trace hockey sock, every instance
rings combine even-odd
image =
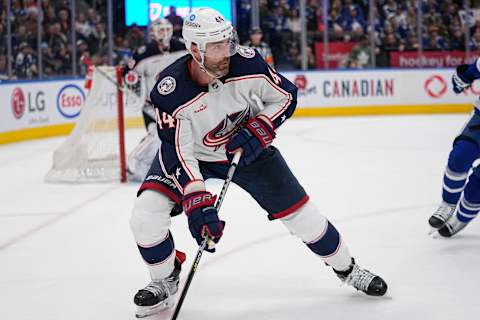
[[[443,188],[442,197],[444,201],[450,204],[455,204],[457,203],[464,188],[468,176],[468,172],[474,160],[478,158],[480,151],[477,144],[467,140],[458,140],[450,153],[447,167],[444,174],[443,183]]]
[[[341,239],[340,235],[334,226],[329,221],[326,229],[320,237],[312,242],[307,243],[307,247],[312,251],[321,257],[327,264],[331,266],[336,270],[345,270],[349,268],[351,263],[351,257],[348,249]]]
[[[175,255],[174,244],[173,238],[170,232],[168,232],[167,236],[160,242],[147,247],[148,246],[142,246],[137,244],[139,250],[142,257],[147,264],[150,270],[151,276],[153,280],[162,279],[166,277],[172,272]],[[169,269],[168,265],[172,265]]]
[[[467,223],[474,219],[477,215],[480,210],[480,179],[479,175],[480,173],[477,168],[474,173],[470,176],[468,181],[462,194],[459,205],[457,211],[457,218],[461,221]]]

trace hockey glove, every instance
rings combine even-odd
[[[227,155],[230,162],[232,161],[234,153],[238,150],[242,150],[242,156],[239,163],[239,166],[246,166],[253,162],[262,152],[265,149],[270,146],[275,137],[275,133],[271,125],[258,117],[256,117],[249,120],[245,126],[237,133],[232,137],[226,145]]]
[[[470,65],[464,64],[457,67],[455,72],[452,77],[453,91],[458,94],[462,92],[469,87],[470,87],[474,80],[480,78],[480,72],[477,68],[476,63]]]
[[[183,209],[187,215],[190,232],[200,246],[206,234],[217,244],[222,236],[225,222],[219,219],[217,210],[214,206],[215,204],[216,196],[212,196],[211,192],[203,191],[189,193],[183,197]],[[214,252],[215,248],[208,248],[204,249],[210,252]]]

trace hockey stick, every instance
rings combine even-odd
[[[203,253],[209,242],[212,241],[209,237],[205,237],[200,246],[197,252],[196,257],[192,265],[187,278],[183,289],[180,295],[179,300],[176,306],[173,314],[171,320],[176,320],[181,308],[191,283],[195,274]],[[218,197],[217,203],[215,204],[215,208],[219,211],[224,199],[226,192],[235,172],[237,166],[241,156],[241,152],[239,151],[235,153],[229,169],[221,191]]]

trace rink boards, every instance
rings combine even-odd
[[[480,84],[459,95],[452,93],[450,80],[453,69],[414,69],[410,70],[398,69],[374,69],[358,71],[345,70],[294,72],[282,73],[298,87],[298,106],[294,116],[334,116],[437,113],[452,113],[469,112],[473,102],[480,93]],[[2,106],[0,110],[0,144],[51,136],[68,134],[72,129],[80,113],[86,94],[84,87],[84,79],[61,79],[60,80],[11,82],[0,84],[0,95],[2,99]],[[126,128],[142,126],[139,108],[125,108]],[[106,99],[115,99],[115,97],[106,97]]]

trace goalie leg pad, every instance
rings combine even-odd
[[[155,128],[152,129],[148,133],[132,151],[129,155],[127,160],[129,176],[129,181],[143,181],[147,174],[155,157],[155,156],[159,149],[160,141],[156,132]]]
[[[136,199],[130,222],[131,228],[141,255],[148,267],[153,280],[158,279],[163,279],[170,275],[174,268],[175,252],[175,247],[174,242],[169,230],[171,222],[170,213],[175,203],[163,194],[152,190],[146,190]]]
[[[351,260],[351,256],[347,247],[343,242],[340,235],[334,226],[325,218],[310,200],[307,203],[291,215],[281,220],[290,232],[292,234],[300,238],[307,246],[311,251],[318,255],[329,265],[333,267],[337,270],[345,270],[350,266]]]

